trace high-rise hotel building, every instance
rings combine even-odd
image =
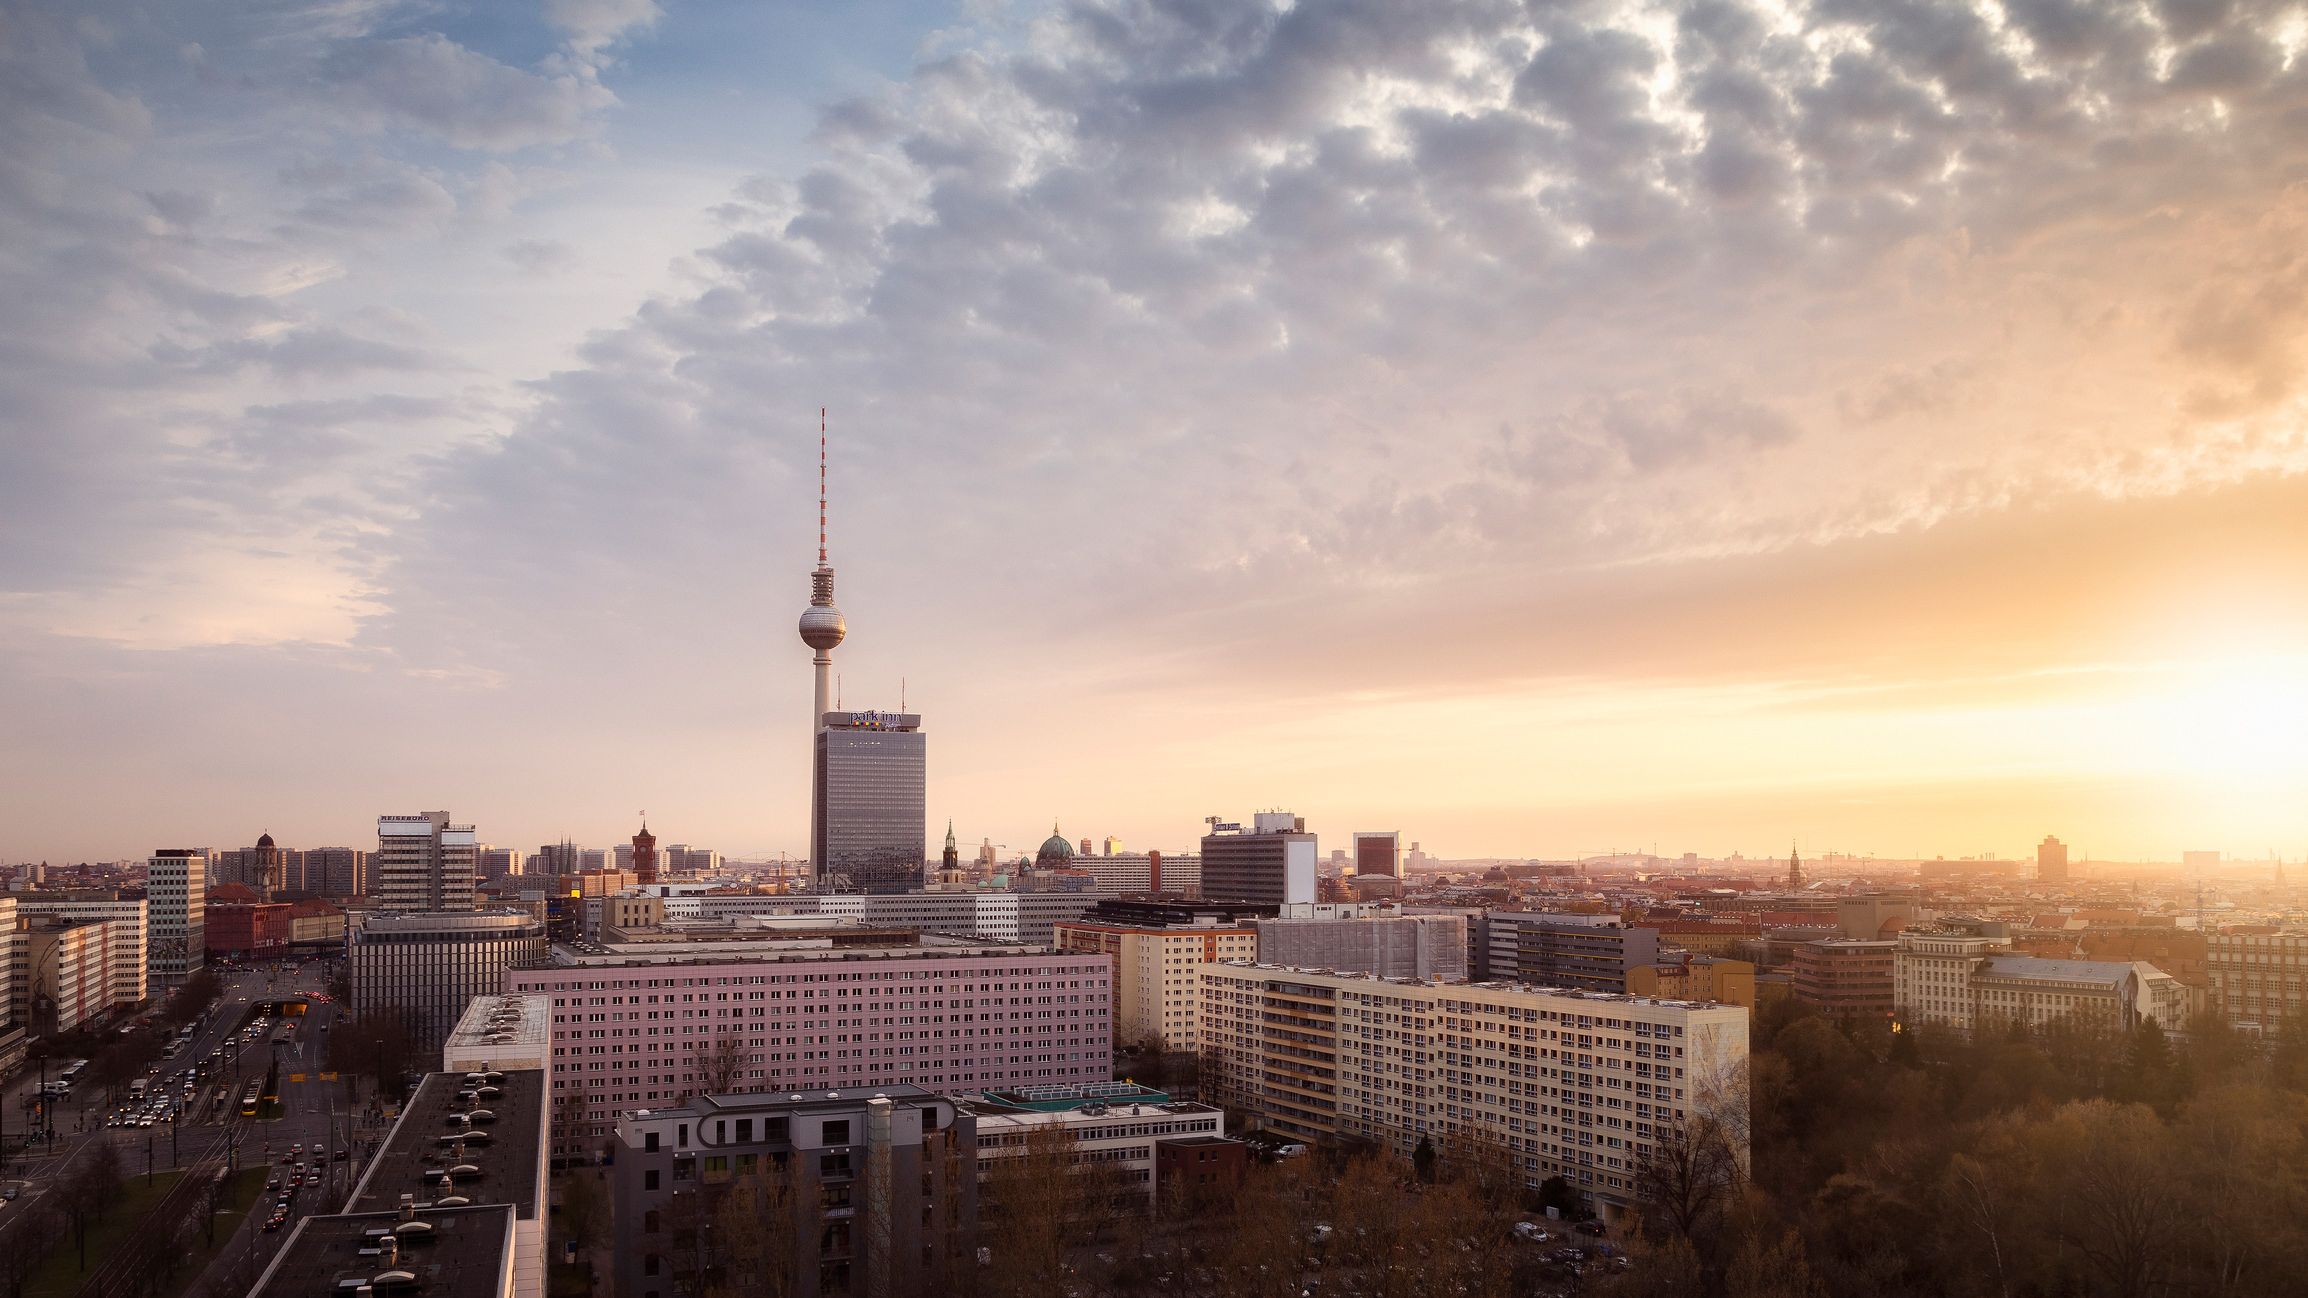
[[[1743,1007],[1491,983],[1432,983],[1241,964],[1200,966],[1201,1081],[1209,1099],[1255,1114],[1265,1125],[1312,1140],[1367,1138],[1408,1154],[1424,1135],[1440,1142],[1453,1133],[1483,1134],[1509,1146],[1531,1185],[1559,1175],[1609,1213],[1634,1203],[1636,1167],[1663,1135],[1719,1106],[1743,1106],[1750,1016]]]
[[[415,912],[471,911],[475,906],[478,841],[473,825],[453,825],[446,811],[436,811],[410,815],[388,815],[378,818],[378,849],[370,863],[374,897],[380,910]]]
[[[922,889],[926,860],[926,742],[917,713],[826,712],[815,735],[812,862],[821,891],[901,894]]]

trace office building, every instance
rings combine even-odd
[[[664,872],[674,877],[683,878],[715,874],[720,871],[723,864],[722,854],[714,849],[673,843],[664,853]]]
[[[896,1084],[873,1092],[739,1093],[696,1097],[685,1104],[635,1110],[616,1124],[612,1188],[616,1242],[615,1293],[625,1298],[668,1298],[702,1292],[773,1291],[802,1298],[841,1294],[896,1295],[949,1293],[961,1268],[974,1266],[977,1196],[972,1120],[954,1101],[915,1087]],[[771,1243],[753,1251],[731,1252],[733,1241],[714,1239],[711,1225],[731,1192],[749,1193]]]
[[[182,985],[190,973],[203,967],[205,960],[205,909],[207,855],[199,849],[160,849],[147,862],[147,944],[150,991],[162,996]]]
[[[16,893],[15,903],[21,916],[51,916],[79,922],[100,921],[112,925],[105,939],[108,956],[105,1001],[109,1008],[129,1009],[143,1004],[152,992],[149,948],[149,899],[123,895],[112,889],[63,890]]]
[[[438,1046],[474,998],[503,992],[506,970],[543,961],[546,951],[544,924],[524,911],[469,911],[461,912],[371,912],[350,929],[347,951],[355,1017],[390,1012],[399,1016],[416,1046],[427,1051]]]
[[[982,1186],[994,1176],[1000,1160],[1025,1155],[1036,1132],[1063,1131],[1076,1163],[1099,1165],[1150,1211],[1157,1205],[1161,1182],[1158,1171],[1164,1146],[1183,1140],[1240,1144],[1225,1138],[1224,1111],[1208,1105],[1170,1100],[1168,1095],[1124,1082],[1024,1088],[1014,1092],[995,1091],[959,1101],[959,1108],[974,1119],[977,1178]],[[1208,1163],[1214,1155],[1205,1151],[1201,1160]]]
[[[1749,1017],[1745,1008],[1496,984],[1424,983],[1246,965],[1201,966],[1202,1086],[1211,1098],[1276,1130],[1314,1141],[1370,1140],[1408,1155],[1423,1136],[1442,1144],[1453,1132],[1483,1135],[1505,1143],[1530,1186],[1560,1175],[1611,1218],[1636,1202],[1635,1170],[1663,1133],[1722,1108],[1744,1120]]]
[[[338,898],[366,896],[370,888],[371,855],[367,850],[345,847],[307,848],[302,854],[306,890],[315,895]]]
[[[2308,933],[2282,933],[2258,935],[2215,933],[2206,937],[2206,966],[2211,1007],[2234,1025],[2273,1034],[2300,1029],[2304,1005],[2308,1007]]]
[[[2068,847],[2055,837],[2048,836],[2038,845],[2036,879],[2040,882],[2066,882],[2069,876]]]
[[[941,1090],[1107,1079],[1112,1056],[1111,973],[1105,957],[945,938],[895,939],[879,949],[836,945],[826,937],[781,938],[772,930],[751,948],[735,942],[554,946],[548,967],[515,969],[504,976],[504,991],[554,997],[553,1095],[567,1108],[555,1154],[578,1158],[597,1150],[615,1113],[743,1087],[784,1091],[915,1085]]]
[[[815,736],[812,863],[820,892],[894,893],[921,890],[926,860],[926,739],[917,713],[827,712]]]
[[[1366,832],[1354,834],[1353,862],[1355,874],[1362,875],[1381,875],[1400,878],[1400,840],[1398,831]]]
[[[1537,986],[1613,992],[1626,992],[1628,970],[1659,962],[1660,930],[1648,927],[1628,927],[1616,916],[1490,910],[1480,923],[1482,958],[1474,975],[1481,980],[1507,981]]]
[[[1256,959],[1258,932],[1244,924],[1129,925],[1085,921],[1064,921],[1054,927],[1054,943],[1062,951],[1102,954],[1112,963],[1116,1043],[1157,1053],[1198,1052],[1197,1012],[1199,1003],[1196,967],[1207,962]]]
[[[370,865],[374,876],[372,893],[380,909],[407,912],[441,912],[472,911],[475,906],[478,841],[473,825],[453,825],[446,811],[437,811],[408,815],[385,815],[378,820],[379,847]]]
[[[1836,939],[1798,943],[1791,958],[1792,993],[1796,1000],[1836,1019],[1890,1019],[1895,1013],[1895,959],[1898,941]]]
[[[23,940],[19,932],[17,898],[0,892],[0,1035],[11,1025],[22,1026],[26,1017],[15,1005]]]
[[[314,1295],[421,1295],[433,1298],[546,1298],[546,1226],[548,1214],[545,1144],[547,1107],[542,1072],[484,1063],[469,1071],[432,1072],[422,1079],[340,1210],[301,1217],[250,1293],[250,1298],[310,1298]]]
[[[1212,832],[1201,839],[1202,897],[1213,900],[1258,902],[1282,905],[1316,902],[1317,836],[1305,831],[1303,820],[1286,812],[1260,812],[1248,829],[1238,824],[1213,822]]]
[[[1257,935],[1256,963],[1369,974],[1390,978],[1466,980],[1469,972],[1467,921],[1458,915],[1379,915],[1348,918],[1308,919],[1278,918],[1252,921]]]

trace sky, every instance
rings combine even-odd
[[[1444,857],[1655,851],[2018,855],[2047,833],[2103,859],[2308,851],[2308,8],[2217,0],[1603,4],[1422,0],[777,3],[773,0],[267,0],[0,4],[0,860],[114,859],[169,846],[365,844],[378,814],[444,807],[498,844],[618,841],[644,809],[661,839],[768,857],[806,844],[809,656],[794,632],[814,557],[818,410],[828,410],[831,550],[850,638],[834,655],[846,704],[917,709],[929,734],[931,831],[1026,852],[1049,830],[1178,850],[1212,817],[1290,807],[1336,847],[1357,829],[1395,829]]]

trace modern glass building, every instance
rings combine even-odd
[[[926,857],[926,737],[920,730],[918,713],[826,712],[815,739],[813,869],[821,892],[899,893],[918,890],[923,886]]]

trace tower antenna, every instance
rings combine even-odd
[[[819,563],[822,568],[827,562],[826,524],[827,502],[826,480],[827,466],[826,409],[821,407],[820,507],[819,548]]]

